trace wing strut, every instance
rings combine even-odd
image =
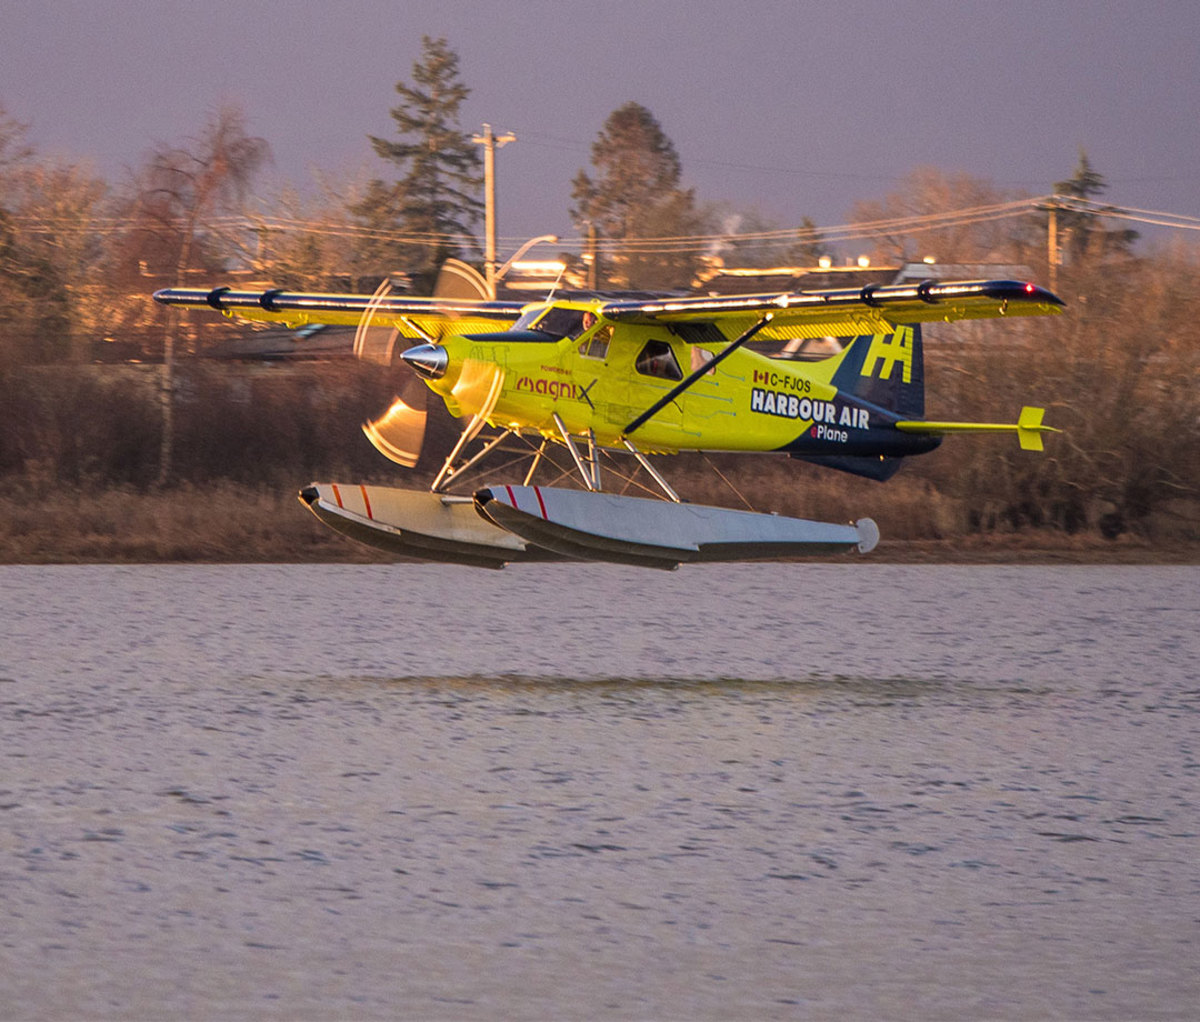
[[[775,314],[771,311],[705,364],[697,368],[661,398],[633,420],[622,432],[622,439],[636,431],[663,408],[692,386],[703,376],[714,369],[718,364],[751,339],[773,319]]]

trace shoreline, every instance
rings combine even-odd
[[[1155,545],[1133,538],[1125,542],[1088,537],[1081,538],[1041,531],[1023,533],[975,535],[954,540],[922,540],[881,542],[876,550],[862,559],[863,563],[972,565],[1021,565],[1142,566],[1200,565],[1200,544]]]
[[[197,563],[210,564],[263,563],[312,563],[357,564],[420,563],[359,544],[327,528],[301,505],[290,488],[275,490],[221,483],[146,494],[119,490],[29,490],[0,496],[0,565]],[[1129,533],[1110,541],[1094,533],[1069,534],[1047,529],[967,534],[935,538],[883,538],[872,554],[794,558],[794,563],[896,564],[1185,565],[1200,564],[1200,539],[1183,530],[1154,540]]]

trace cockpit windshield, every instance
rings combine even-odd
[[[566,337],[577,338],[595,322],[595,315],[589,311],[552,306],[532,308],[523,313],[510,329],[515,332],[520,331],[533,331],[546,334],[549,339],[558,340]]]

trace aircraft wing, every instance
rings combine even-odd
[[[893,331],[896,325],[1008,316],[1050,315],[1059,313],[1064,304],[1054,293],[1030,283],[1006,280],[925,282],[917,284],[871,285],[862,288],[737,296],[687,297],[647,301],[619,301],[606,304],[600,312],[608,319],[638,323],[707,323],[727,325],[740,334],[769,314],[773,319],[758,335],[765,339],[790,339],[839,334],[866,334]]]
[[[218,287],[213,289],[195,288],[175,288],[159,290],[153,296],[158,303],[175,307],[214,310],[236,319],[282,323],[294,329],[311,324],[358,326],[366,313],[373,310],[371,325],[396,328],[402,336],[418,340],[436,340],[449,333],[457,334],[503,330],[516,321],[525,302],[479,301],[394,295],[380,298],[371,295],[342,293],[296,292],[279,289],[247,291]]]

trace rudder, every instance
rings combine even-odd
[[[831,381],[841,392],[905,418],[921,418],[924,414],[924,392],[923,351],[920,324],[897,325],[892,334],[857,335],[842,353],[842,360]]]

